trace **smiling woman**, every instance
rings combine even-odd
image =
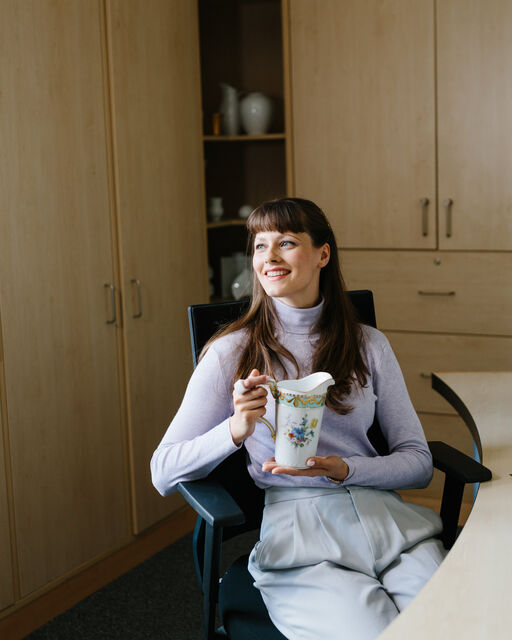
[[[266,490],[261,536],[250,557],[249,568],[274,623],[289,640],[338,639],[341,627],[353,640],[375,638],[417,594],[445,556],[439,541],[433,538],[441,529],[440,519],[433,511],[403,502],[393,490],[426,486],[432,475],[432,461],[419,420],[410,401],[398,363],[385,336],[373,328],[357,323],[341,275],[335,238],[325,214],[311,201],[293,197],[264,203],[252,212],[247,223],[253,263],[253,295],[247,314],[218,333],[204,348],[181,406],[152,459],[153,482],[164,496],[173,491],[179,482],[203,477],[243,444],[248,454],[248,470],[257,485]],[[270,432],[260,419],[272,422],[275,411],[274,399],[265,387],[267,379],[300,378],[323,370],[336,381],[328,389],[317,454],[306,459],[306,468],[280,467],[273,458],[275,449]],[[379,455],[367,436],[376,415],[389,448],[389,455]],[[309,437],[314,424],[304,422],[288,434],[298,447]],[[300,610],[289,603],[299,599]]]

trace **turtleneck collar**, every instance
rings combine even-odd
[[[275,310],[285,332],[288,333],[308,335],[312,327],[318,320],[322,312],[324,303],[323,298],[319,304],[313,307],[304,309],[289,306],[275,298],[272,298]]]

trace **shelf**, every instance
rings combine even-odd
[[[246,226],[246,219],[230,219],[222,220],[214,222],[207,222],[207,229],[216,228],[236,226]]]
[[[273,134],[250,135],[237,135],[233,136],[223,135],[204,135],[202,139],[206,142],[226,142],[249,141],[281,140],[284,140],[286,136],[284,133],[271,133]]]

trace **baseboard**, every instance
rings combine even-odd
[[[195,525],[196,514],[190,507],[184,506],[162,522],[136,537],[127,545],[106,557],[55,585],[49,585],[43,590],[18,602],[0,613],[0,639],[5,640],[20,640],[33,631],[70,608],[85,598],[168,546],[191,531]]]

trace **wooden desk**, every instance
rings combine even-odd
[[[464,529],[443,563],[418,596],[400,616],[379,636],[379,640],[432,640],[445,637],[451,640],[508,640],[512,635],[512,372],[465,372],[461,373],[436,373],[433,377],[433,385],[454,407],[465,421],[480,448],[482,463],[492,470],[493,479],[481,485],[475,502]]]

